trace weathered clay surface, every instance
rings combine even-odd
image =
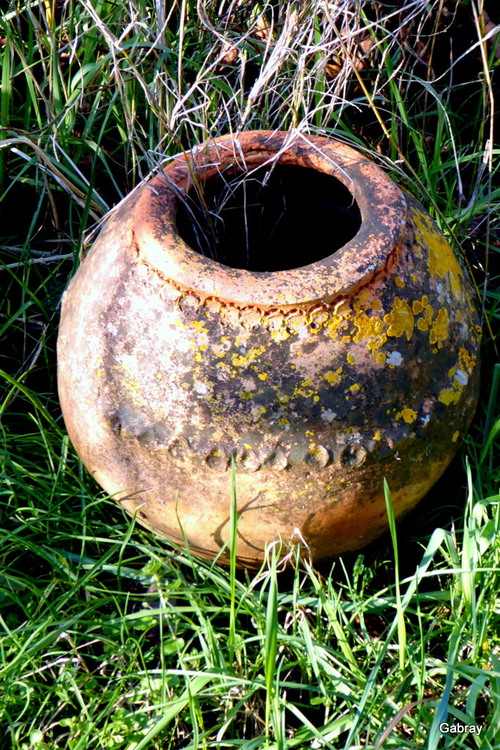
[[[238,558],[241,565],[255,566],[264,558],[266,544],[280,538],[286,545],[305,541],[313,560],[364,546],[387,528],[382,478],[389,481],[397,517],[414,507],[446,468],[456,451],[474,413],[477,395],[479,329],[468,280],[453,251],[417,202],[394,185],[381,170],[347,146],[322,138],[290,139],[287,133],[258,132],[223,138],[176,161],[144,185],[113,214],[65,293],[58,346],[60,399],[68,432],[83,462],[99,483],[143,524],[180,543],[186,537],[193,552],[214,557],[229,539],[231,460],[235,460],[238,513]],[[330,173],[350,189],[361,211],[362,226],[352,241],[323,260],[300,268],[269,273],[230,268],[200,255],[181,241],[175,222],[179,192],[189,188],[193,174],[204,181],[234,163],[244,171],[272,159]]]

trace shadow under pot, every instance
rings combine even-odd
[[[263,562],[268,544],[280,543],[283,556],[296,545],[314,560],[363,547],[387,529],[383,479],[388,481],[397,518],[413,508],[440,476],[456,452],[472,418],[477,400],[479,327],[468,277],[446,240],[417,201],[394,184],[380,168],[352,148],[327,138],[280,132],[256,131],[218,138],[175,159],[139,187],[109,215],[102,232],[64,294],[58,345],[59,394],[68,433],[84,464],[102,487],[145,526],[203,556],[229,561],[232,464],[235,468],[238,565],[253,567]]]

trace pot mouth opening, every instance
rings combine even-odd
[[[352,293],[385,267],[390,256],[400,245],[405,232],[408,210],[404,194],[377,165],[346,144],[323,137],[310,135],[291,138],[289,133],[278,131],[249,131],[236,135],[222,136],[177,158],[144,185],[134,209],[133,228],[136,248],[140,258],[165,279],[174,280],[176,288],[193,290],[203,299],[222,299],[241,306],[287,309],[326,301],[330,303]],[[223,239],[214,245],[204,239],[206,224]]]
[[[197,184],[179,198],[176,217],[177,232],[191,249],[203,256],[231,268],[255,272],[275,272],[300,268],[322,260],[332,255],[353,239],[361,228],[362,220],[360,209],[349,189],[335,177],[312,168],[275,163],[261,166],[246,172],[230,167]]]

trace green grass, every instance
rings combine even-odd
[[[399,748],[500,748],[500,472],[499,355],[494,339],[500,317],[499,147],[493,139],[499,71],[493,45],[480,41],[485,25],[480,0],[446,2],[447,16],[437,1],[390,5],[347,3],[339,10],[317,0],[283,3],[178,0],[170,3],[70,0],[64,3],[14,1],[0,17],[1,88],[0,93],[0,282],[0,747],[19,749],[260,748]],[[296,559],[281,573],[280,548],[272,548],[263,569],[252,575],[236,571],[233,545],[228,569],[200,560],[143,530],[95,485],[78,460],[65,433],[56,397],[55,346],[61,292],[93,238],[101,217],[160,162],[211,137],[243,128],[287,128],[339,138],[365,151],[422,200],[468,263],[476,284],[484,328],[482,390],[477,416],[458,459],[414,514],[365,551],[314,567]],[[483,726],[481,735],[443,735],[438,728],[445,721]],[[227,494],[234,539],[238,482],[235,473]]]

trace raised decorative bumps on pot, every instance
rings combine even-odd
[[[314,560],[364,546],[387,528],[382,478],[388,480],[397,517],[414,507],[447,467],[472,419],[477,397],[479,329],[469,282],[452,249],[417,201],[397,187],[379,167],[348,146],[322,137],[263,131],[219,138],[180,157],[143,184],[115,210],[64,295],[58,346],[60,399],[68,432],[84,464],[103,488],[148,527],[208,558],[219,553],[230,537],[231,458],[235,461],[238,517],[237,552],[239,565],[259,565],[270,542],[301,543]],[[219,559],[228,560],[227,546]]]

